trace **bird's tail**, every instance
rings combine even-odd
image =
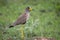
[[[11,28],[15,26],[11,25],[8,27]]]

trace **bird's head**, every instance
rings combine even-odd
[[[27,7],[26,10],[26,11],[30,11],[28,12],[32,11],[32,8],[31,7]]]

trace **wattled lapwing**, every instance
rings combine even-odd
[[[31,7],[27,7],[24,12],[25,13],[21,14],[15,22],[8,27],[10,28],[20,24],[25,24],[27,21],[29,17],[30,13],[30,11],[33,9]]]

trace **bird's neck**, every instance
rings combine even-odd
[[[26,10],[25,13],[30,13],[30,12]]]

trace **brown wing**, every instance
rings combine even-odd
[[[25,24],[27,19],[27,14],[25,13],[20,16],[19,17],[13,24],[13,26],[21,24]]]

